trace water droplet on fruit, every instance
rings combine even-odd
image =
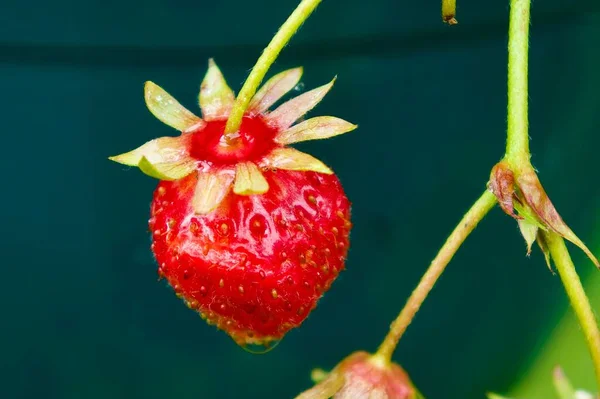
[[[286,278],[286,282],[290,285],[293,285],[294,281],[292,277],[291,276],[287,276]]]
[[[192,273],[189,269],[185,269],[183,272],[183,278],[184,280],[188,280],[191,277]]]
[[[326,257],[331,255],[331,250],[329,248],[325,248],[323,251],[323,253]]]
[[[155,229],[157,230],[154,230],[153,234],[156,236],[159,236],[161,233],[159,229]]]
[[[273,349],[279,344],[280,340],[275,341],[271,341],[267,343],[252,343],[240,344],[241,347],[248,352],[254,354],[265,354]]]
[[[283,250],[280,254],[280,255],[282,259],[286,259],[287,257],[287,253],[284,251]]]
[[[221,304],[220,306],[220,310],[223,311],[226,309],[226,305],[225,304]],[[228,322],[230,322],[229,320]]]
[[[206,296],[207,292],[207,288],[205,286],[201,286],[200,289],[200,293],[202,296]]]
[[[292,306],[290,302],[286,301],[285,304],[285,308],[287,311],[291,311],[292,310]]]

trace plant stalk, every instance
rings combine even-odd
[[[490,192],[486,190],[465,215],[450,235],[434,259],[407,301],[404,307],[396,319],[392,324],[389,332],[373,357],[384,364],[389,363],[397,344],[444,270],[464,241],[496,203],[496,197]]]
[[[589,300],[585,292],[564,241],[558,234],[551,232],[542,232],[551,254],[554,263],[578,320],[585,337],[590,354],[594,364],[597,383],[598,388],[600,389],[600,330],[595,316]]]
[[[450,25],[454,25],[458,23],[455,17],[456,15],[456,0],[442,0],[442,18],[444,22]]]
[[[528,128],[528,58],[530,11],[530,0],[511,0],[508,47],[508,103],[506,160],[515,168],[528,164],[530,158]]]
[[[305,20],[310,16],[322,0],[302,0],[278,31],[268,45],[263,51],[241,89],[237,97],[227,122],[225,129],[226,136],[236,133],[241,124],[244,113],[270,67],[274,63],[282,49],[283,49]]]

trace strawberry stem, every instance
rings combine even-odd
[[[555,265],[562,282],[586,339],[587,344],[594,364],[598,387],[600,388],[600,332],[595,315],[581,282],[564,241],[558,234],[551,232],[540,232],[543,234]]]
[[[226,137],[237,132],[241,124],[243,116],[251,100],[265,76],[270,67],[275,61],[281,51],[297,31],[302,24],[313,12],[322,0],[302,0],[285,22],[262,53],[245,82],[237,97],[227,122],[225,129],[225,135]]]
[[[511,0],[508,48],[508,111],[506,159],[512,167],[518,169],[523,166],[529,165],[530,159],[528,127],[528,55],[530,12],[530,0]]]
[[[404,307],[396,319],[391,325],[390,330],[374,356],[376,360],[383,364],[389,364],[393,353],[400,339],[412,321],[419,309],[450,261],[466,239],[477,225],[496,204],[496,198],[491,192],[486,190],[472,206],[452,232],[434,259],[407,301]]]
[[[458,23],[455,17],[456,15],[456,0],[442,0],[442,17],[443,21],[449,25],[454,25]]]
[[[508,114],[506,159],[516,175],[531,170],[528,128],[528,56],[530,13],[530,0],[511,0],[508,48]],[[548,242],[549,250],[559,272],[561,279],[584,334],[595,367],[597,383],[600,389],[600,331],[589,302],[573,264],[563,239],[555,233],[541,232]]]

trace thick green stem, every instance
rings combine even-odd
[[[373,357],[384,364],[390,362],[393,353],[399,341],[444,270],[464,241],[496,203],[496,198],[490,191],[485,191],[465,215],[450,235],[432,262],[400,313],[391,326],[388,334]]]
[[[506,158],[511,165],[516,168],[529,163],[530,156],[529,149],[528,122],[528,50],[530,15],[530,0],[511,0],[508,48],[508,113]]]
[[[282,50],[303,23],[312,13],[322,0],[302,0],[294,11],[280,28],[269,44],[263,51],[245,82],[236,99],[225,128],[225,134],[228,135],[235,133],[239,128],[245,111],[270,67],[275,61]]]
[[[600,331],[592,308],[562,237],[553,232],[543,233],[556,268],[561,279],[585,337],[594,365],[596,374],[597,385],[600,390]]]

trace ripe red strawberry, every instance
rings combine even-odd
[[[356,126],[335,117],[316,117],[293,126],[294,122],[315,106],[331,88],[333,82],[303,94],[281,105],[271,113],[266,110],[299,83],[301,68],[285,71],[271,78],[253,98],[236,134],[224,134],[225,126],[235,96],[212,59],[201,87],[199,99],[204,119],[195,116],[159,87],[148,81],[144,89],[147,106],[159,120],[183,132],[180,136],[155,139],[128,153],[110,158],[117,162],[138,167],[147,174],[161,180],[154,194],[149,225],[152,232],[152,249],[159,266],[159,272],[190,307],[197,310],[210,323],[225,331],[241,346],[258,345],[269,347],[291,329],[300,325],[343,268],[349,244],[350,220],[350,204],[338,179],[328,167],[313,157],[285,146],[298,141],[326,138],[353,130]]]

